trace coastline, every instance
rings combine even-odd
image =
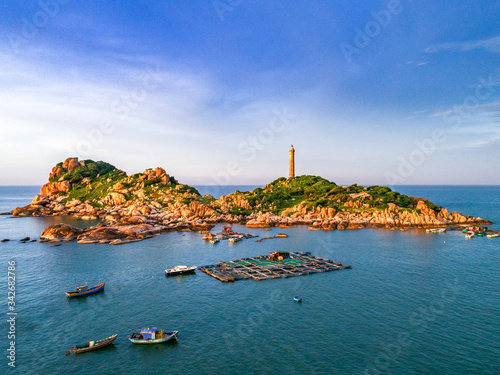
[[[281,177],[261,188],[246,192],[237,191],[215,198],[208,194],[201,195],[195,188],[180,183],[161,168],[147,169],[142,173],[130,175],[105,162],[88,160],[80,161],[76,158],[69,158],[52,168],[49,179],[29,205],[15,208],[11,213],[15,217],[38,217],[65,216],[87,220],[100,220],[99,225],[82,230],[67,224],[58,224],[47,227],[40,237],[42,241],[62,241],[77,240],[80,244],[99,243],[120,244],[138,241],[171,231],[208,231],[218,223],[243,224],[250,228],[289,227],[306,225],[312,230],[349,230],[369,228],[399,229],[418,228],[450,228],[464,226],[491,225],[491,221],[467,215],[438,206],[424,198],[407,196],[382,186],[341,186],[317,176]]]

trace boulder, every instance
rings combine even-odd
[[[268,226],[270,225],[265,222],[260,221],[256,219],[251,219],[253,220],[249,220],[246,224],[247,227],[252,228],[263,228],[270,227]]]
[[[64,241],[70,241],[76,239],[77,237],[83,230],[70,225],[62,223],[57,223],[59,224],[54,224],[46,228],[40,236],[40,240],[45,241],[57,242]]]
[[[63,180],[65,181],[50,182],[43,185],[40,192],[41,195],[45,195],[50,197],[56,195],[60,192],[65,192],[65,193],[69,192],[71,185],[69,181]]]
[[[120,193],[113,192],[108,195],[107,200],[110,203],[115,206],[118,206],[124,204],[126,201],[126,199],[124,195]]]
[[[57,166],[53,167],[51,172],[49,175],[49,179],[53,178],[57,178],[63,175],[63,174],[67,172],[67,170],[66,169],[61,167],[62,166]]]
[[[63,163],[62,168],[63,168],[69,171],[72,171],[81,164],[78,162],[78,158],[67,158]]]
[[[50,203],[50,202],[49,198],[45,195],[41,194],[38,195],[37,194],[33,200],[32,199],[31,205],[45,205]]]

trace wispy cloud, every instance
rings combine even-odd
[[[455,42],[443,43],[430,46],[423,51],[430,53],[434,53],[442,51],[455,51],[466,52],[480,49],[495,53],[500,53],[500,36],[498,36],[487,39],[473,41]]]

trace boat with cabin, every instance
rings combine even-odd
[[[179,265],[171,269],[165,269],[165,272],[166,276],[175,276],[183,274],[188,274],[195,273],[195,271],[197,267],[196,266],[188,267],[184,265]]]
[[[129,339],[133,344],[153,344],[164,343],[172,340],[176,340],[179,330],[171,331],[158,330],[156,327],[147,327],[149,328],[144,328],[137,332],[132,333]]]

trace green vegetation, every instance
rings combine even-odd
[[[84,178],[88,178],[92,180],[91,181],[97,178],[97,176],[101,176],[109,174],[114,171],[118,171],[113,165],[101,161],[95,162],[91,160],[85,160],[83,166],[81,165],[77,166],[73,171],[69,171],[60,177],[53,177],[48,181],[52,182],[56,181],[60,179],[67,180],[73,183],[77,183]],[[58,163],[57,166],[62,167],[62,163]],[[122,174],[125,172],[119,171]]]
[[[49,182],[64,181],[69,181],[71,185],[67,200],[77,199],[83,202],[88,202],[93,205],[98,207],[104,205],[103,198],[108,196],[110,192],[121,192],[127,201],[133,201],[143,199],[148,200],[153,199],[159,202],[163,205],[168,202],[178,201],[182,200],[186,204],[200,195],[195,188],[184,185],[179,185],[173,176],[169,176],[169,185],[163,184],[161,177],[150,179],[144,179],[145,175],[139,173],[129,176],[124,172],[117,169],[113,165],[100,161],[86,160],[73,170],[67,172],[60,176],[50,178]],[[57,166],[62,167],[63,163],[58,163]]]
[[[299,204],[300,203],[309,209],[326,208],[333,208],[337,210],[364,210],[369,209],[378,210],[388,208],[388,204],[392,203],[402,208],[413,208],[417,203],[413,198],[394,192],[389,187],[373,186],[366,188],[356,184],[344,187],[336,184],[318,176],[304,175],[289,179],[283,177],[279,178],[262,188],[257,188],[252,191],[242,193],[236,192],[228,196],[228,204],[233,203],[232,211],[239,212],[237,208],[244,209],[234,204],[235,201],[247,200],[253,211],[272,212],[278,214]]]

